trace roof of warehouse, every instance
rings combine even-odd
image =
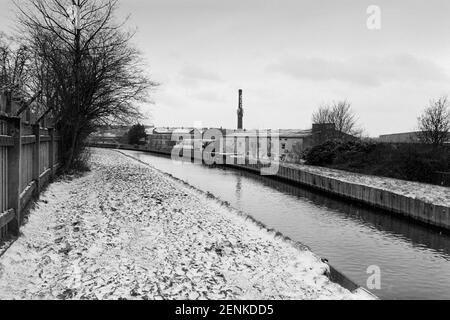
[[[287,129],[280,129],[278,130],[235,130],[230,132],[230,131],[227,132],[227,136],[235,136],[239,137],[239,136],[243,137],[250,136],[255,136],[259,133],[260,134],[264,132],[267,132],[267,134],[271,133],[272,136],[278,133],[279,137],[282,138],[302,138],[307,137],[312,135],[312,130]]]

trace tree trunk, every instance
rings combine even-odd
[[[63,172],[68,172],[68,170],[72,167],[73,163],[74,156],[76,145],[77,147],[78,134],[79,128],[78,124],[76,124],[73,134],[71,144],[71,146],[68,153],[68,158],[67,156],[66,161]]]

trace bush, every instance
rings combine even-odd
[[[401,179],[431,183],[434,182],[435,173],[439,171],[450,171],[450,153],[448,148],[439,148],[422,145],[409,145],[398,149],[399,154],[398,171],[393,175]]]
[[[310,165],[323,166],[331,165],[336,157],[336,150],[338,142],[333,140],[332,141],[328,141],[320,145],[316,146],[312,148],[307,152],[305,156],[306,164]]]
[[[76,157],[74,158],[72,167],[66,172],[69,174],[81,174],[86,172],[90,172],[89,161],[91,157],[90,149],[86,149],[79,153],[78,153]]]
[[[435,173],[439,171],[444,172],[450,171],[450,148],[446,147],[439,147],[421,144],[388,144],[357,141],[335,141],[328,141],[321,145],[311,148],[305,156],[306,164],[311,165],[322,166],[360,173],[428,183],[435,183],[434,179]]]
[[[339,163],[344,163],[349,161],[358,159],[363,160],[366,154],[370,152],[375,148],[375,144],[361,141],[359,140],[351,141],[331,140],[314,147],[309,150],[306,155],[305,158],[307,164],[312,165],[324,166],[331,165],[336,162]]]
[[[140,124],[136,124],[138,125],[135,125],[129,130],[128,135],[128,143],[132,145],[139,145],[143,144],[140,140],[146,138],[147,134],[146,133],[145,126]]]

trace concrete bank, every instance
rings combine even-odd
[[[280,165],[280,168],[275,177],[319,190],[323,192],[369,205],[397,214],[413,219],[420,222],[450,231],[450,208],[446,206],[434,204],[423,200],[399,194],[392,191],[385,190],[366,185],[348,182],[314,173],[304,171],[300,168],[296,168],[295,165]],[[263,166],[260,164],[255,165],[247,164],[232,164],[230,166],[259,173]]]
[[[414,220],[446,231],[450,231],[450,207],[444,204],[435,203],[408,195],[404,195],[394,191],[356,182],[343,181],[342,179],[330,177],[320,173],[309,172],[305,170],[300,166],[288,164],[281,164],[277,174],[271,177],[318,190],[334,196],[354,201],[385,210],[391,213],[403,216]],[[170,150],[151,150],[145,147],[140,148],[124,145],[92,145],[98,147],[115,148],[129,150],[136,150],[166,155],[170,155]],[[233,161],[227,161],[227,166],[250,171],[255,173],[260,174],[263,164],[249,164],[247,160],[245,164],[237,164],[237,160],[234,158],[234,164],[229,164]]]

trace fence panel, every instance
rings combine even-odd
[[[0,146],[0,215],[8,210],[8,179],[7,175],[8,153],[8,146]],[[0,136],[7,136],[7,125],[4,121],[0,120]],[[6,237],[8,230],[7,226],[0,226],[0,240]]]
[[[1,91],[0,96],[0,243],[10,233],[17,234],[23,217],[22,211],[33,197],[39,195],[40,187],[46,184],[55,175],[56,165],[48,171],[53,164],[60,164],[59,149],[59,142],[55,142],[51,149],[52,137],[56,135],[53,129],[40,128],[34,124],[43,112],[40,108],[28,108],[17,117],[18,112],[24,106],[23,102],[12,98],[10,93]],[[34,189],[27,189],[33,181],[37,182]],[[51,173],[40,179],[42,174],[47,171]],[[45,119],[41,125],[46,123]],[[50,156],[54,156],[53,161]],[[38,146],[39,138],[41,140]]]
[[[18,225],[22,222],[23,214],[21,210],[26,207],[30,200],[39,193],[40,187],[49,182],[57,167],[61,163],[59,154],[61,138],[57,137],[54,141],[53,149],[51,148],[52,138],[54,134],[53,130],[41,129],[39,132],[39,140],[33,133],[37,134],[29,123],[18,122],[17,118],[9,117],[4,114],[0,114],[0,231],[0,242],[7,237],[9,232],[16,233]],[[32,182],[36,182],[34,189],[26,189],[31,186]],[[51,167],[52,162],[51,157],[53,154],[55,166]],[[40,139],[39,148],[36,147]],[[47,173],[46,175],[41,177],[42,173]],[[21,138],[17,139],[19,132]],[[14,135],[14,139],[10,136],[8,134]],[[8,133],[8,127],[12,129]],[[13,164],[18,164],[15,168]]]
[[[34,143],[30,143],[31,139],[31,136],[27,136],[28,140],[25,140],[26,144],[22,144],[21,151],[21,174],[22,172],[20,188],[22,192],[26,189],[29,184],[33,181],[33,153]]]
[[[45,141],[43,143],[42,141],[39,149],[40,157],[40,169],[39,173],[42,174],[48,169],[49,169],[49,164],[50,160],[49,155],[49,143],[51,142]]]

